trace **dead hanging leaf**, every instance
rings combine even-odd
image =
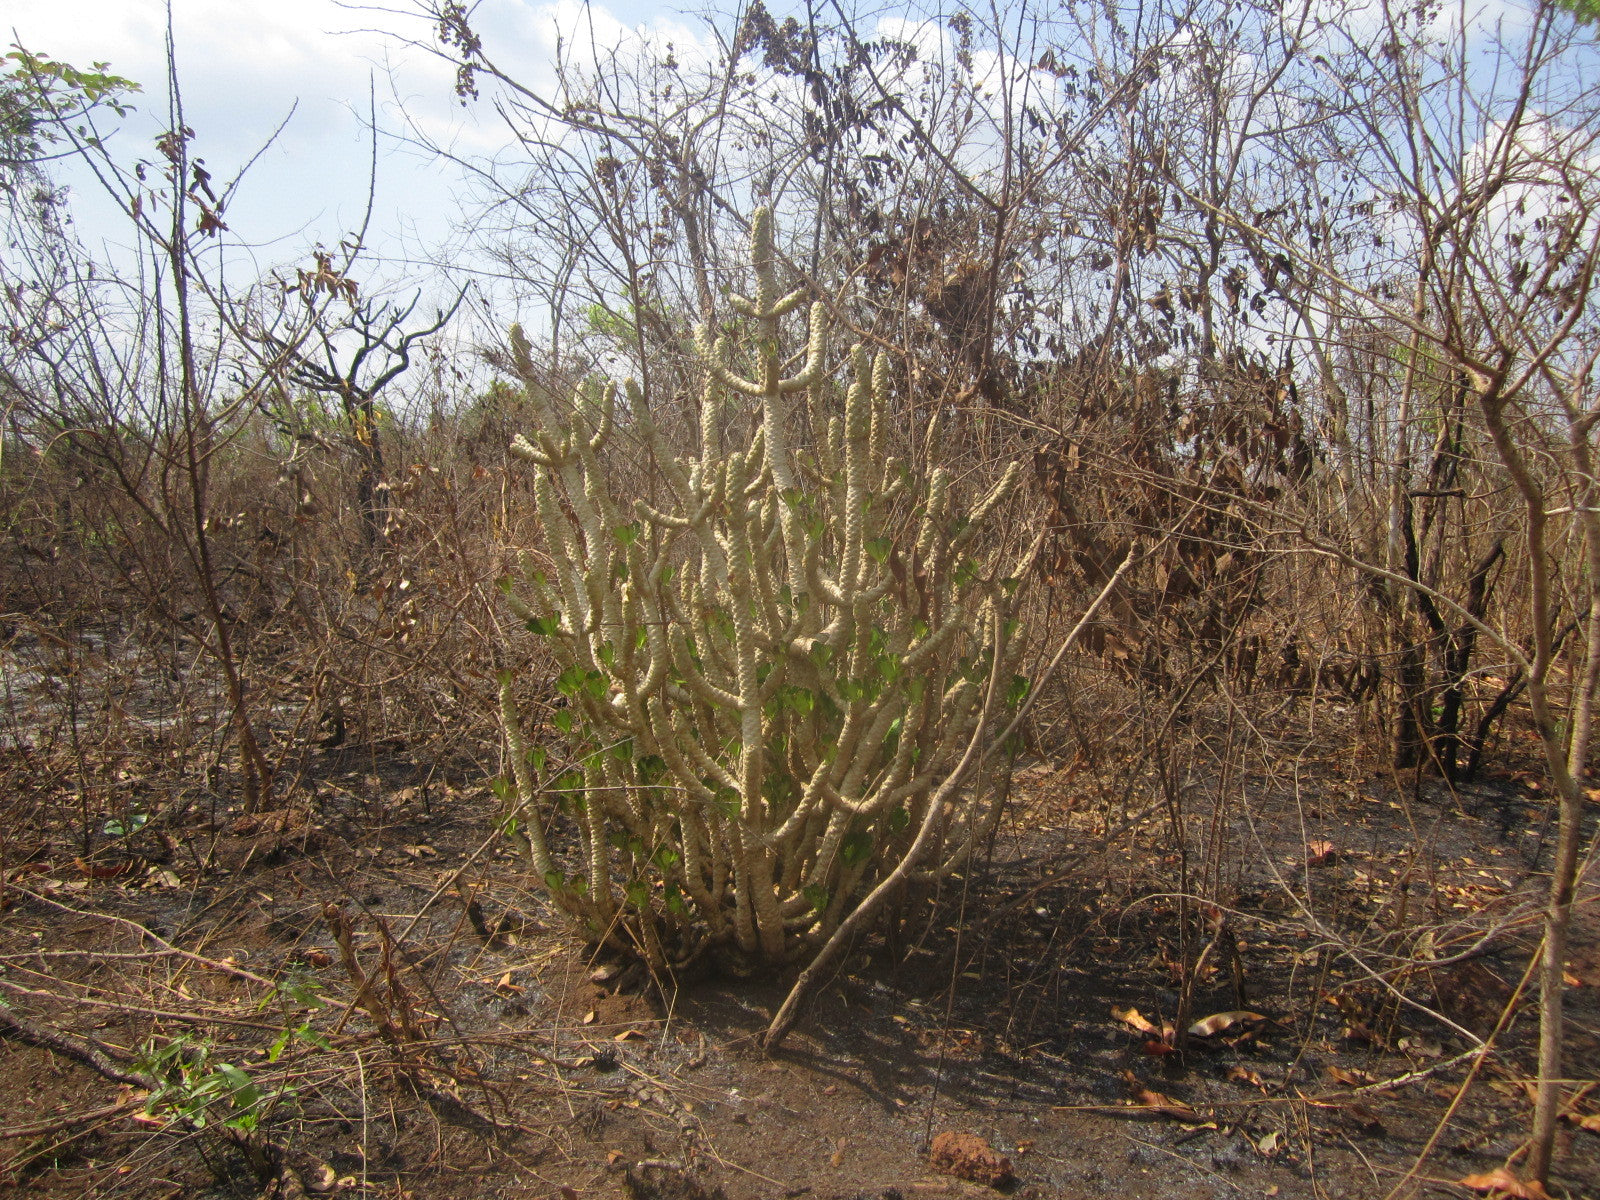
[[[1548,1193],[1537,1180],[1520,1181],[1504,1166],[1491,1172],[1467,1176],[1458,1181],[1459,1185],[1474,1191],[1497,1194],[1511,1200],[1548,1200]]]
[[[1188,1030],[1190,1036],[1208,1038],[1240,1025],[1261,1023],[1268,1019],[1264,1015],[1246,1010],[1233,1010],[1209,1015],[1193,1023]]]

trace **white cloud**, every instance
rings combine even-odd
[[[1392,26],[1406,36],[1450,37],[1464,27],[1471,41],[1502,34],[1509,36],[1527,27],[1535,7],[1524,0],[1472,0],[1465,6],[1447,1],[1428,6],[1396,0],[1303,0],[1283,6],[1282,19],[1286,27],[1303,33],[1309,45],[1337,51],[1350,46],[1371,53]]]
[[[454,65],[432,52],[434,31],[426,20],[383,8],[316,0],[171,0],[171,28],[186,123],[196,131],[194,147],[218,180],[226,180],[260,151],[287,117],[289,123],[253,169],[226,216],[234,235],[256,246],[262,263],[303,258],[312,243],[335,244],[360,223],[366,204],[373,138],[368,126],[369,88],[376,93],[378,176],[370,243],[379,255],[403,261],[448,238],[463,188],[458,170],[404,143],[407,129],[460,155],[494,155],[513,141],[490,105],[457,103]],[[97,61],[144,86],[133,115],[115,134],[113,148],[123,161],[153,156],[153,138],[169,124],[166,95],[168,7],[164,0],[9,0],[5,20],[23,46],[81,67]],[[553,87],[558,52],[579,70],[618,52],[672,53],[686,66],[714,56],[715,45],[680,19],[654,17],[631,24],[611,8],[568,0],[484,0],[472,13],[487,52],[537,91]],[[120,220],[86,173],[64,163],[57,173],[73,190],[80,234],[90,244],[127,237]]]

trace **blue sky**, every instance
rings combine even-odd
[[[390,286],[444,291],[428,263],[462,215],[463,182],[458,168],[419,150],[405,134],[412,124],[438,143],[466,154],[492,154],[509,141],[487,104],[463,108],[455,99],[453,68],[426,50],[433,31],[403,3],[383,9],[326,0],[172,0],[171,17],[178,76],[196,152],[218,180],[227,180],[260,152],[226,218],[234,237],[249,247],[260,269],[306,263],[315,244],[333,246],[361,224],[375,140],[369,126],[369,94],[376,98],[377,162],[369,264]],[[144,86],[135,114],[118,128],[112,146],[125,163],[151,154],[152,138],[168,124],[165,98],[167,6],[162,0],[9,0],[7,40],[84,68],[96,61]],[[517,66],[534,86],[549,79],[558,36],[592,25],[599,39],[623,38],[637,24],[688,35],[694,24],[633,0],[589,7],[578,0],[484,0],[473,21],[499,60]],[[55,172],[72,190],[79,237],[114,256],[126,230],[91,178],[68,162]]]
[[[391,0],[386,6],[329,0],[172,0],[170,11],[177,68],[196,151],[222,182],[259,154],[227,216],[232,236],[247,249],[257,270],[307,265],[314,245],[334,246],[359,226],[366,203],[374,136],[369,126],[369,93],[375,97],[377,166],[367,266],[356,273],[365,287],[405,293],[421,287],[432,301],[452,295],[468,264],[444,248],[472,206],[472,191],[457,166],[420,150],[408,128],[465,156],[495,156],[513,143],[488,102],[463,108],[454,97],[454,67],[431,52],[433,31],[406,0]],[[136,114],[119,128],[112,145],[124,163],[152,154],[152,138],[168,124],[165,95],[167,5],[164,0],[8,0],[7,15],[13,38],[32,50],[83,66],[99,60],[145,86]],[[492,56],[537,90],[550,84],[558,43],[616,45],[641,29],[692,54],[705,34],[698,20],[634,0],[589,5],[580,0],[479,0],[472,20]],[[114,258],[127,229],[88,175],[68,162],[56,172],[72,188],[80,238]],[[1377,35],[1383,10],[1378,0],[1311,0],[1352,36]],[[1473,0],[1473,24],[1479,31],[1526,14],[1518,0]],[[898,24],[887,8],[874,19]]]

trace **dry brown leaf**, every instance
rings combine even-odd
[[[1226,1078],[1230,1081],[1265,1089],[1263,1081],[1258,1073],[1239,1065],[1234,1065],[1228,1070]]]
[[[1200,1117],[1199,1113],[1186,1103],[1175,1100],[1161,1093],[1144,1086],[1131,1071],[1125,1071],[1122,1076],[1128,1083],[1138,1106],[1184,1121],[1198,1121]]]
[[[1458,1181],[1459,1185],[1475,1191],[1487,1193],[1497,1193],[1511,1200],[1548,1200],[1548,1193],[1537,1180],[1520,1181],[1504,1166],[1490,1172],[1468,1176]]]
[[[1342,1108],[1341,1116],[1344,1121],[1362,1133],[1371,1136],[1383,1136],[1386,1131],[1381,1117],[1373,1108],[1359,1104],[1352,1104]]]
[[[1355,1021],[1341,1028],[1338,1036],[1342,1039],[1363,1042],[1381,1049],[1388,1049],[1388,1044],[1385,1038],[1365,1023],[1360,1021]]]
[[[1600,1114],[1589,1114],[1576,1119],[1575,1123],[1580,1128],[1587,1131],[1600,1134]]]
[[[1143,1033],[1160,1036],[1161,1031],[1135,1008],[1131,1007],[1122,1009],[1112,1006],[1111,1013],[1113,1018]]]
[[[1014,1181],[1013,1167],[1009,1159],[997,1151],[985,1140],[975,1135],[956,1131],[944,1131],[935,1136],[930,1147],[930,1165],[934,1171],[995,1188],[1005,1188]]]
[[[1414,1056],[1424,1058],[1437,1058],[1443,1056],[1443,1046],[1437,1040],[1420,1035],[1402,1037],[1397,1044],[1400,1049]]]
[[[1186,1121],[1194,1121],[1199,1119],[1199,1113],[1186,1103],[1174,1100],[1166,1095],[1147,1088],[1140,1088],[1136,1094],[1136,1099],[1141,1107],[1149,1108],[1162,1114]]]
[[[1335,1081],[1350,1086],[1364,1086],[1375,1082],[1374,1077],[1366,1072],[1349,1070],[1335,1065],[1331,1065],[1326,1068],[1326,1074]]]
[[[1313,840],[1306,843],[1306,866],[1311,867],[1318,867],[1330,864],[1337,856],[1336,846],[1331,841],[1323,840]]]
[[[593,1024],[597,1018],[597,1014],[595,1010],[590,1010],[581,1018],[581,1024],[586,1025]]]
[[[1190,1036],[1209,1038],[1240,1024],[1265,1022],[1267,1018],[1261,1014],[1246,1010],[1235,1010],[1226,1012],[1212,1014],[1193,1023],[1188,1030]]]
[[[648,1040],[648,1036],[643,1032],[637,1029],[630,1028],[619,1033],[614,1036],[614,1041]]]

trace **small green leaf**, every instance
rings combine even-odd
[[[865,831],[853,831],[845,835],[840,847],[840,858],[845,865],[852,868],[865,863],[872,852],[873,840],[870,834]]]
[[[553,614],[543,617],[533,618],[526,622],[526,627],[530,633],[541,636],[550,636],[559,632],[560,626],[560,614]]]
[[[1025,700],[1031,689],[1031,683],[1027,677],[1020,675],[1014,675],[1008,687],[1005,701],[1008,707],[1015,707]]]
[[[277,1062],[286,1048],[295,1035],[296,1031],[291,1029],[285,1029],[274,1041],[267,1051],[267,1062],[273,1064]]]
[[[584,669],[577,664],[571,664],[555,679],[555,688],[561,695],[571,697],[576,696],[584,684],[586,673]]]
[[[287,982],[279,986],[279,991],[300,1007],[316,1010],[324,1007],[324,1002],[317,993],[321,986],[313,982],[303,980]]]
[[[148,814],[137,813],[131,815],[126,822],[116,818],[112,818],[105,821],[102,828],[105,835],[111,837],[122,837],[137,832],[147,824],[149,819]]]
[[[766,777],[762,786],[763,797],[775,805],[785,805],[796,797],[795,781],[785,772],[775,772]]]

